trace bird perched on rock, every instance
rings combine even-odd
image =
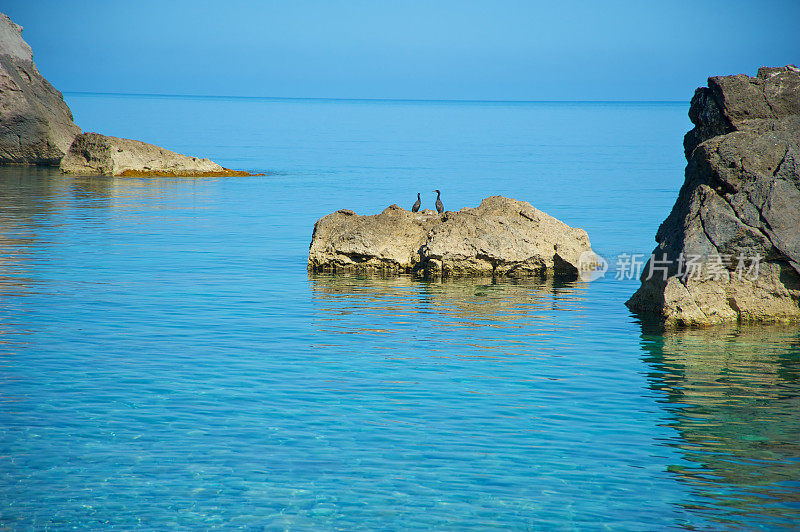
[[[413,205],[411,211],[416,213],[417,212],[419,211],[421,204],[420,193],[418,193],[418,197],[416,201]]]
[[[433,191],[437,193],[437,198],[435,204],[438,213],[441,214],[445,211],[444,210],[443,204],[440,198],[440,192],[438,189]]]

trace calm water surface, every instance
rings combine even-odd
[[[268,172],[260,177],[213,179],[121,179],[61,176],[47,169],[0,169],[0,525],[10,529],[257,528],[274,530],[533,529],[694,530],[797,528],[800,516],[800,329],[786,327],[730,328],[665,334],[629,315],[623,304],[637,284],[609,277],[592,283],[540,281],[494,282],[490,279],[444,282],[306,274],[305,263],[313,222],[338,207],[374,214],[394,202],[409,207],[420,191],[429,208],[439,187],[447,208],[454,211],[495,193],[516,197],[589,232],[595,250],[605,255],[651,251],[654,232],[671,207],[683,178],[682,135],[688,127],[687,104],[364,102],[66,95],[83,130],[142,139],[185,153],[208,156],[229,167]]]

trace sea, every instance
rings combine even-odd
[[[800,528],[800,327],[729,325],[705,330],[666,331],[623,305],[640,283],[620,265],[620,257],[650,256],[657,227],[670,211],[683,181],[688,102],[515,102],[285,99],[67,93],[65,98],[82,130],[142,140],[263,176],[217,178],[125,178],[62,176],[54,169],[30,167],[0,167],[0,528],[7,530],[784,530]],[[447,211],[476,206],[490,195],[520,199],[589,234],[593,249],[609,261],[609,272],[595,280],[428,279],[308,273],[305,265],[314,222],[339,208],[375,215],[394,203],[409,210],[419,191],[425,208],[432,208],[438,188]]]

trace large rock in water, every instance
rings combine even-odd
[[[61,95],[39,72],[33,61],[31,48],[21,37],[22,27],[14,23],[5,15],[0,12],[0,163],[35,164],[57,165],[80,130],[73,122],[72,114]]]
[[[247,172],[227,169],[209,159],[182,155],[157,146],[139,141],[106,136],[95,133],[84,133],[76,137],[60,166],[61,172],[70,174],[120,176],[218,176],[251,175]]]
[[[696,127],[685,135],[684,146],[688,162],[684,182],[672,211],[656,233],[657,247],[642,275],[642,285],[626,304],[635,311],[656,314],[669,325],[706,325],[729,321],[783,321],[800,319],[800,107],[800,70],[793,66],[778,68],[761,67],[756,78],[741,75],[708,78],[708,87],[696,89],[688,115]],[[656,274],[650,277],[651,264]],[[662,267],[668,278],[659,272]]]
[[[571,227],[524,202],[498,196],[483,199],[479,207],[439,215],[430,210],[414,214],[393,204],[378,215],[360,216],[349,210],[340,210],[316,221],[309,252],[308,267],[310,271],[350,271],[400,273],[417,273],[436,276],[501,276],[520,277],[534,275],[561,274],[573,277],[578,275],[579,259],[582,253],[591,251],[588,235],[584,230]]]

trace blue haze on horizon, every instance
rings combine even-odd
[[[759,66],[800,62],[799,2],[792,0],[643,3],[614,0],[599,2],[568,0],[560,2],[488,1],[393,2],[297,0],[292,2],[231,0],[227,2],[142,0],[135,2],[7,0],[0,9],[25,28],[23,35],[32,48],[41,73],[63,92],[94,92],[274,97],[523,100],[688,100],[694,88],[705,83],[706,76],[739,73],[754,75]]]

